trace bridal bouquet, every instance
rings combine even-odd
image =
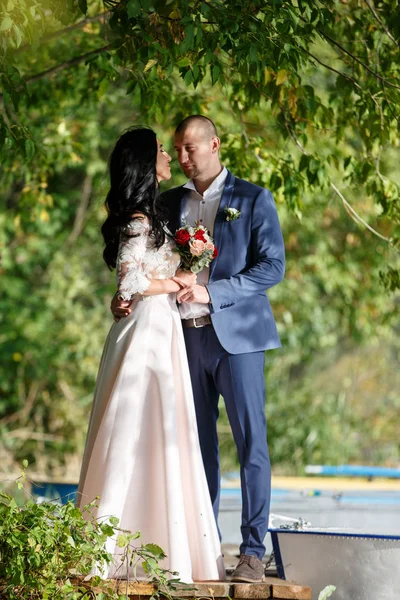
[[[204,268],[209,266],[211,261],[219,254],[207,229],[198,223],[193,226],[185,225],[176,231],[174,238],[177,245],[176,251],[180,254],[181,260],[182,268],[198,274]]]

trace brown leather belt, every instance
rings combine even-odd
[[[183,328],[200,328],[209,325],[211,325],[211,318],[209,315],[205,315],[200,317],[188,319],[184,319],[182,320],[182,324]]]

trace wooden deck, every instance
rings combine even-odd
[[[241,600],[266,600],[275,599],[298,600],[311,600],[311,588],[282,580],[275,577],[266,577],[263,583],[252,584],[244,583],[219,582],[215,581],[211,582],[199,582],[191,586],[182,586],[174,593],[174,597],[190,599],[193,598],[205,600],[207,599],[216,600],[231,598]],[[152,584],[108,580],[107,583],[115,589],[121,594],[126,594],[130,600],[144,600],[151,597],[155,589]]]

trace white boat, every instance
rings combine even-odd
[[[388,535],[368,534],[353,530],[334,528],[317,530],[301,521],[293,519],[284,519],[292,524],[269,528],[271,535],[278,575],[284,579],[311,586],[312,590],[312,600],[318,600],[318,593],[328,585],[337,586],[331,600],[400,600],[400,535]]]

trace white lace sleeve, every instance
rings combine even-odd
[[[147,246],[149,231],[149,224],[146,218],[133,220],[126,226],[126,232],[121,232],[117,261],[117,275],[118,293],[123,300],[130,300],[134,294],[143,294],[147,289],[151,282],[143,273],[143,261]]]

